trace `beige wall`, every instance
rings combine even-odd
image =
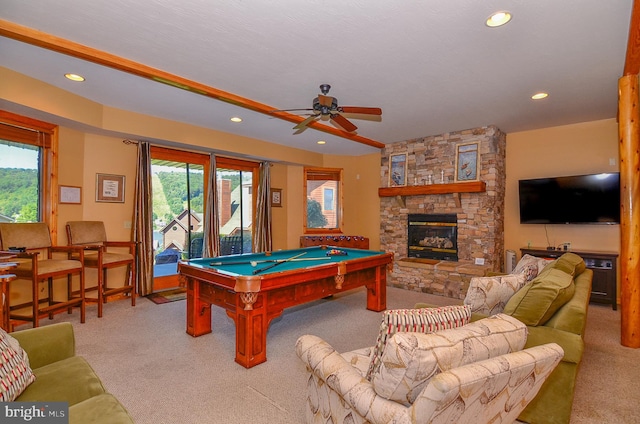
[[[273,208],[274,249],[297,248],[302,233],[303,191],[302,178],[304,166],[320,166],[344,169],[344,234],[362,235],[370,238],[372,248],[378,248],[380,227],[378,187],[380,183],[380,153],[351,157],[322,155],[202,128],[105,107],[0,67],[0,91],[7,105],[20,105],[16,113],[31,111],[34,118],[46,120],[54,116],[71,119],[94,129],[90,131],[74,130],[63,124],[60,128],[59,183],[82,187],[82,205],[59,205],[60,242],[65,242],[64,223],[72,219],[99,219],[105,221],[110,238],[128,238],[131,230],[127,227],[132,218],[136,154],[136,147],[122,144],[122,137],[91,134],[95,131],[103,134],[107,131],[134,133],[142,139],[163,139],[172,145],[273,161],[272,186],[283,189],[283,208]],[[519,225],[518,210],[517,181],[522,178],[618,171],[617,123],[613,119],[507,134],[507,188],[505,198],[505,248],[517,250],[530,242],[532,246],[547,246],[544,225]],[[547,225],[547,231],[551,245],[569,241],[575,249],[619,250],[619,226]],[[125,204],[95,203],[95,176],[97,172],[126,175]],[[608,164],[611,157],[616,165]]]
[[[370,241],[370,248],[378,249],[380,244],[379,239],[380,218],[378,190],[380,177],[380,153],[355,157],[349,157],[329,155],[325,156],[321,166],[332,168],[342,168],[344,194],[343,198],[344,216],[344,224],[343,231],[345,235],[358,235],[368,237]],[[283,197],[282,208],[272,208],[273,230],[273,246],[274,250],[299,247],[299,240],[302,233],[303,223],[304,201],[306,197],[303,190],[303,172],[304,166],[276,164],[271,169],[271,185],[275,188],[283,188]]]
[[[123,137],[104,135],[121,133],[136,134],[135,138],[147,140],[161,140],[167,146],[192,150],[215,152],[219,154],[251,159],[272,161],[274,165],[271,170],[272,187],[283,189],[283,207],[272,209],[273,221],[273,249],[298,248],[303,226],[303,166],[344,168],[344,198],[345,234],[362,235],[370,238],[372,248],[379,246],[379,200],[377,194],[379,182],[380,155],[375,154],[358,157],[327,156],[221,132],[103,106],[4,68],[0,67],[0,93],[8,106],[19,105],[8,110],[51,122],[62,122],[59,133],[59,183],[65,185],[82,187],[82,205],[58,205],[58,243],[66,244],[65,223],[70,220],[104,220],[109,240],[131,239],[131,231],[129,226],[132,221],[136,159],[136,146],[122,144]],[[100,203],[95,201],[96,173],[124,175],[126,180],[125,203]],[[88,129],[79,130],[64,123],[74,121]]]
[[[325,155],[323,167],[343,168],[343,186],[344,226],[343,231],[345,235],[353,235],[369,237],[371,249],[378,249],[380,245],[380,199],[378,195],[378,188],[380,184],[380,171],[381,153],[376,153],[357,157],[333,156]]]
[[[618,145],[618,127],[615,119],[610,119],[508,134],[506,159],[507,182],[505,200],[505,248],[514,250],[520,258],[520,248],[525,247],[530,243],[532,247],[547,247],[547,233],[549,244],[555,246],[565,242],[571,242],[572,249],[619,252],[620,240],[620,225],[520,225],[519,219],[518,180],[530,178],[575,175],[605,172],[619,172]]]

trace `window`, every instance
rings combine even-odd
[[[54,212],[51,186],[53,184],[51,176],[53,172],[52,159],[53,155],[52,138],[55,126],[50,124],[6,112],[0,110],[0,222],[47,222],[51,225],[56,222],[52,217]]]
[[[342,226],[342,169],[320,168],[304,168],[304,182],[306,195],[304,207],[305,218],[304,221],[305,224],[304,233],[337,233],[341,232]]]

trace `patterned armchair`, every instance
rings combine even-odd
[[[548,344],[523,350],[527,335],[527,328],[517,320],[502,314],[458,327],[427,334],[415,332],[399,332],[389,338],[383,350],[379,368],[367,378],[367,374],[375,348],[367,348],[342,354],[337,353],[329,344],[316,336],[304,335],[296,342],[296,353],[306,365],[308,373],[307,395],[305,409],[307,423],[361,424],[414,423],[464,423],[515,422],[519,414],[536,395],[542,384],[564,355],[558,344]]]

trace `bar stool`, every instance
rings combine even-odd
[[[13,272],[19,280],[26,280],[31,282],[31,302],[19,305],[11,305],[10,318],[22,321],[33,321],[33,327],[38,327],[40,318],[48,316],[51,320],[54,313],[67,310],[70,314],[75,307],[80,308],[80,322],[85,323],[84,274],[84,268],[82,263],[84,258],[84,249],[80,247],[68,246],[56,246],[52,244],[49,226],[45,223],[0,223],[0,239],[5,250],[10,246],[20,246],[20,251],[16,253],[16,261],[18,265]],[[64,278],[66,281],[62,284],[66,285],[66,298],[62,290],[54,290],[54,285],[58,288],[59,280]],[[73,293],[73,276],[79,277],[79,290],[77,294]],[[71,257],[72,253],[77,255],[77,259]]]

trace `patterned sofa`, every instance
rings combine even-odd
[[[339,354],[326,342],[316,336],[304,335],[296,342],[296,353],[305,364],[308,374],[307,395],[305,407],[306,423],[326,423],[343,424],[433,423],[446,422],[465,423],[514,422],[522,410],[536,394],[545,380],[563,356],[563,350],[556,344],[548,344],[523,350],[527,336],[527,327],[514,318],[501,314],[470,323],[465,319],[443,330],[432,315],[416,317],[413,310],[385,311],[385,318],[393,315],[391,326],[384,318],[378,342],[383,339],[385,343],[355,351]],[[440,308],[433,315],[452,313]]]

